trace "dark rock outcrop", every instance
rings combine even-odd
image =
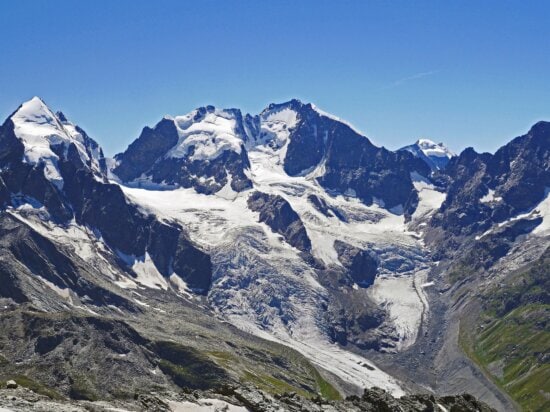
[[[252,211],[259,212],[259,221],[267,224],[274,232],[282,235],[288,244],[304,252],[310,252],[311,248],[311,243],[306,230],[298,214],[294,211],[289,203],[282,197],[278,195],[272,195],[256,191],[249,196],[248,201],[248,206]]]
[[[337,208],[330,205],[322,198],[313,194],[308,196],[308,200],[317,210],[323,214],[328,217],[332,217],[332,216],[336,217],[342,221],[347,222],[346,216]]]
[[[163,119],[153,128],[145,127],[138,138],[128,146],[125,152],[115,156],[118,164],[113,171],[122,181],[132,181],[148,171],[158,159],[162,156],[178,142],[178,135],[176,127],[173,120],[167,119]]]
[[[334,242],[334,247],[338,255],[339,260],[346,269],[355,283],[362,287],[367,287],[373,284],[375,279],[378,267],[378,261],[376,255],[368,251],[353,246],[338,240]]]
[[[492,225],[506,220],[513,216],[530,210],[543,199],[550,184],[550,122],[539,122],[525,135],[517,138],[501,148],[493,155],[488,153],[478,154],[471,148],[464,150],[460,155],[450,161],[445,171],[451,180],[445,202],[441,206],[440,212],[434,216],[432,223],[455,235],[469,235],[487,230]]]
[[[304,104],[294,100],[285,104],[298,113],[299,119],[295,127],[290,133],[290,140],[284,161],[284,169],[290,176],[296,176],[313,169],[323,163],[325,172],[318,180],[325,189],[338,193],[352,194],[367,204],[372,204],[376,199],[383,202],[384,206],[390,209],[400,205],[406,210],[418,200],[410,175],[413,171],[429,177],[430,169],[426,163],[407,152],[393,152],[381,147],[374,146],[366,137],[359,134],[347,124],[322,114],[310,104]]]

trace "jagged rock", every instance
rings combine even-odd
[[[494,155],[487,153],[478,154],[471,148],[465,149],[458,157],[452,158],[444,172],[453,181],[448,188],[448,193],[439,213],[432,218],[432,224],[440,227],[454,235],[469,235],[487,230],[492,224],[502,222],[518,214],[529,210],[543,199],[550,184],[550,122],[539,122],[533,126],[526,135],[518,137],[498,150]]]
[[[291,206],[282,196],[276,195],[272,195],[256,191],[248,199],[248,207],[254,211],[259,212],[260,216],[260,221],[265,223],[271,228],[273,232],[281,234],[289,244],[304,252],[309,252],[311,249],[311,243],[306,230],[298,214],[293,210]]]

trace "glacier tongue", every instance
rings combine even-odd
[[[358,388],[376,386],[383,387],[397,396],[405,393],[399,382],[364,358],[347,351],[331,341],[326,313],[332,291],[322,284],[317,269],[296,249],[259,220],[258,214],[247,207],[250,190],[240,192],[232,191],[229,181],[223,189],[214,194],[200,194],[191,188],[160,191],[122,187],[128,198],[144,210],[164,220],[178,222],[188,230],[192,240],[210,252],[214,268],[213,284],[208,296],[209,302],[219,316],[250,333],[291,346],[306,356],[315,364]],[[330,269],[344,270],[333,242],[338,240],[363,250],[369,250],[379,258],[378,275],[369,294],[371,300],[386,309],[389,315],[385,325],[389,326],[398,342],[394,348],[401,351],[413,344],[428,306],[420,284],[425,283],[425,273],[429,265],[423,245],[418,234],[409,230],[401,208],[385,209],[382,202],[368,206],[351,195],[330,196],[315,178],[323,174],[323,164],[298,176],[289,176],[284,169],[284,161],[292,130],[301,119],[295,108],[299,101],[281,105],[272,105],[258,116],[247,118],[251,126],[244,125],[236,112],[211,109],[175,118],[181,142],[170,152],[171,156],[187,155],[192,145],[194,155],[210,158],[221,150],[246,148],[251,167],[246,172],[255,190],[271,195],[283,197],[299,216],[311,241],[313,257]],[[430,214],[445,198],[425,179],[416,175],[412,177],[419,195],[418,214],[413,216],[413,222]],[[367,297],[355,284],[348,292]],[[331,213],[323,213],[318,204],[324,205]],[[392,293],[397,286],[399,294]]]

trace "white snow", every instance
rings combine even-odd
[[[142,301],[135,298],[134,299],[135,303],[136,303],[141,306],[146,307],[150,307],[150,305]]]
[[[146,287],[154,289],[162,289],[166,290],[169,288],[166,280],[158,270],[148,253],[143,256],[139,257],[127,255],[119,251],[118,252],[119,257],[133,270],[136,275],[135,281]]]
[[[546,188],[545,194],[545,198],[541,201],[535,209],[535,213],[537,213],[543,220],[540,225],[539,225],[533,230],[533,234],[538,235],[548,234],[550,231],[550,188]]]
[[[312,108],[320,115],[339,122],[344,124],[354,131],[356,133],[362,136],[366,135],[363,133],[358,129],[350,123],[336,116],[322,110],[315,105],[311,104]]]
[[[55,292],[59,296],[64,300],[71,304],[73,303],[72,298],[70,292],[72,291],[68,288],[61,288],[44,278],[40,276],[36,275],[37,278],[41,281],[49,288]]]
[[[448,412],[448,410],[442,405],[438,403],[436,403],[436,404],[441,411],[442,412]]]
[[[449,159],[455,155],[441,143],[438,144],[428,139],[422,138],[417,141],[416,144],[424,154],[428,157],[445,157],[449,158]]]
[[[534,219],[540,217],[542,218],[542,222],[531,232],[531,235],[544,236],[548,235],[550,232],[550,188],[546,188],[543,200],[529,211],[514,216],[507,220],[494,225],[482,234],[475,237],[475,240],[479,240],[485,236],[491,233],[496,229],[507,225],[513,222],[523,219]]]
[[[178,116],[173,119],[177,129],[179,137],[178,143],[167,153],[166,157],[181,158],[188,158],[191,160],[198,160],[215,159],[225,151],[229,150],[240,154],[243,142],[242,138],[237,134],[237,126],[238,118],[235,111],[215,109],[211,112],[207,111],[202,119],[198,121],[194,120],[198,113],[198,109],[184,116]],[[192,147],[194,152],[189,154]]]
[[[373,300],[386,308],[396,328],[399,338],[398,349],[403,350],[411,346],[416,340],[423,317],[428,309],[428,303],[423,291],[423,288],[429,285],[425,281],[427,274],[427,270],[422,270],[408,276],[380,276],[375,279],[375,284],[367,291]]]
[[[326,292],[317,281],[316,275],[300,257],[298,251],[287,244],[267,226],[258,222],[257,214],[249,210],[246,204],[249,193],[206,195],[196,193],[192,188],[160,191],[121,187],[131,201],[162,219],[178,221],[187,228],[193,241],[212,252],[215,265],[220,266],[220,272],[215,273],[209,300],[218,314],[243,330],[291,346],[306,356],[316,365],[330,371],[346,381],[359,386],[382,386],[395,394],[404,394],[398,382],[377,368],[373,371],[360,365],[373,363],[366,359],[348,352],[331,343],[319,326],[324,321],[318,303],[326,299]],[[374,243],[380,248],[388,247],[419,248],[419,241],[406,228],[404,216],[391,213],[377,205],[366,206],[356,199],[343,196],[331,197],[316,183],[314,170],[307,176],[290,177],[284,172],[278,147],[258,144],[250,149],[249,156],[251,163],[250,177],[257,189],[263,192],[283,196],[301,217],[311,240],[314,255],[328,264],[340,265],[333,243],[336,238],[360,247],[368,247]],[[414,288],[402,289],[402,295],[409,294],[406,309],[394,304],[392,318],[405,311],[408,319],[400,331],[406,345],[413,339],[414,327],[418,328],[423,309],[422,302]],[[309,194],[315,194],[349,218],[347,223],[334,216],[328,217],[317,211],[307,198]],[[262,302],[272,296],[284,301],[283,312],[291,321],[282,322],[280,310]],[[412,285],[412,276],[404,276],[405,281]],[[285,134],[288,129],[282,128],[277,132]],[[291,117],[290,113],[284,112],[285,119]]]
[[[433,184],[427,179],[418,173],[416,172],[411,173],[411,177],[414,186],[418,193],[419,199],[418,205],[413,215],[413,219],[427,216],[440,208],[442,203],[446,200],[446,194],[437,190]]]
[[[169,277],[170,281],[181,294],[190,299],[194,296],[190,293],[191,291],[187,284],[181,277],[174,273]]]
[[[502,201],[502,198],[500,197],[495,197],[495,193],[494,190],[490,189],[488,189],[488,193],[482,197],[480,198],[480,202],[483,203],[494,203]]]
[[[219,317],[250,333],[291,346],[306,356],[314,364],[331,372],[357,387],[381,386],[399,396],[404,393],[398,381],[376,367],[367,359],[350,353],[331,343],[325,332],[326,319],[321,307],[328,299],[328,293],[318,281],[317,274],[302,258],[299,251],[292,247],[259,220],[258,214],[247,208],[248,191],[238,193],[232,190],[229,183],[215,195],[198,194],[194,189],[155,190],[153,186],[142,188],[122,187],[127,197],[140,208],[162,220],[178,222],[185,227],[193,241],[211,254],[215,270],[212,287],[208,295],[209,303]],[[282,168],[291,131],[299,123],[299,114],[285,105],[263,111],[259,118],[259,136],[240,136],[239,144],[246,144],[251,165],[247,173],[257,191],[284,197],[301,217],[312,244],[312,254],[327,265],[341,266],[333,242],[338,239],[360,248],[371,250],[381,256],[380,272],[383,276],[375,284],[376,299],[388,307],[390,323],[396,328],[400,349],[406,348],[415,340],[423,315],[429,309],[421,285],[425,283],[426,264],[422,263],[423,246],[418,234],[408,230],[402,207],[391,211],[386,210],[381,200],[367,207],[349,190],[346,195],[330,196],[315,180],[325,172],[323,164],[298,176],[288,176]],[[196,112],[175,119],[180,133],[180,142],[170,155],[186,156],[190,136],[201,144],[201,153],[209,159],[218,154],[221,147],[237,148],[231,143],[235,133],[233,118],[216,109],[198,123],[193,120]],[[444,197],[428,180],[418,175],[415,183],[420,199],[420,214],[425,215],[438,208]],[[392,275],[391,261],[399,260],[404,255],[412,262],[406,273],[401,270],[399,277]],[[334,211],[327,216],[315,208],[308,198],[311,194],[317,196]],[[171,277],[170,282],[183,293],[187,290],[181,279]],[[212,146],[207,140],[213,137],[221,144]],[[337,214],[346,216],[342,221]]]

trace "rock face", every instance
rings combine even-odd
[[[308,236],[305,228],[299,216],[285,199],[278,195],[271,195],[259,192],[253,192],[248,199],[248,207],[252,210],[259,213],[259,220],[267,224],[274,232],[282,235],[289,244],[304,252],[309,252],[311,249],[311,242]]]
[[[457,157],[452,159],[444,172],[451,180],[447,193],[447,197],[440,210],[433,220],[433,224],[455,235],[468,235],[486,230],[493,224],[502,222],[520,213],[527,212],[544,199],[550,186],[550,122],[539,122],[532,127],[528,134],[516,138],[492,155],[488,153],[479,154],[470,148],[465,150]]]
[[[13,216],[3,213],[0,217],[0,254],[4,257],[0,266],[0,274],[3,280],[0,290],[0,297],[10,298],[19,303],[30,301],[32,290],[40,287],[40,282],[45,282],[62,295],[70,296],[69,290],[81,298],[94,303],[99,306],[114,305],[135,312],[135,306],[126,299],[96,284],[93,279],[84,267],[75,262],[74,257],[62,250],[53,242],[28,226],[23,224]]]
[[[119,154],[116,158],[118,164],[115,168],[114,171],[119,178],[124,181],[131,181],[138,178],[149,170],[150,170],[154,163],[177,143],[179,138],[177,129],[175,123],[169,119],[163,119],[153,128],[145,127],[138,138],[132,142],[124,153]]]
[[[370,141],[341,120],[322,112],[313,105],[292,100],[282,104],[271,104],[258,116],[244,115],[237,109],[217,109],[211,106],[200,108],[184,116],[163,119],[153,129],[145,128],[139,138],[123,153],[116,156],[117,164],[113,171],[125,184],[146,186],[152,184],[168,187],[192,187],[200,193],[216,193],[228,184],[234,191],[239,192],[251,188],[252,184],[247,174],[250,168],[249,152],[259,145],[269,146],[280,159],[285,172],[291,176],[303,175],[318,169],[318,180],[321,185],[332,192],[355,196],[367,204],[378,203],[389,209],[399,206],[405,210],[413,212],[417,199],[410,174],[414,172],[427,176],[431,170],[427,164],[406,151],[393,152],[373,145]]]
[[[336,241],[334,245],[335,249],[338,254],[338,257],[343,266],[348,270],[351,277],[355,283],[362,287],[367,287],[373,284],[377,272],[378,264],[376,256],[369,252],[358,248],[341,241]]]
[[[367,204],[371,204],[375,201],[390,209],[400,205],[405,209],[415,203],[416,195],[410,175],[414,171],[427,176],[430,170],[425,163],[406,152],[393,152],[374,146],[368,139],[357,132],[350,126],[338,119],[324,113],[312,105],[293,100],[285,104],[269,106],[267,110],[288,110],[296,112],[296,119],[289,131],[289,141],[284,159],[284,170],[291,176],[303,174],[318,168],[322,168],[318,181],[324,188],[330,191],[355,196]]]
[[[326,400],[320,397],[305,398],[293,392],[287,392],[273,396],[264,391],[249,385],[238,387],[227,385],[211,391],[192,390],[188,389],[181,393],[169,392],[149,394],[136,392],[133,399],[105,401],[96,404],[86,400],[53,400],[24,388],[2,392],[0,390],[0,405],[17,410],[24,410],[31,406],[38,410],[53,410],[63,412],[84,412],[90,410],[142,410],[160,412],[168,412],[176,410],[224,411],[245,412],[278,412],[282,411],[295,412],[369,412],[388,411],[427,412],[441,410],[448,410],[456,412],[478,411],[483,412],[493,412],[494,409],[466,394],[442,397],[422,394],[405,396],[401,398],[395,398],[378,388],[367,389],[362,396],[349,397],[344,400]]]

